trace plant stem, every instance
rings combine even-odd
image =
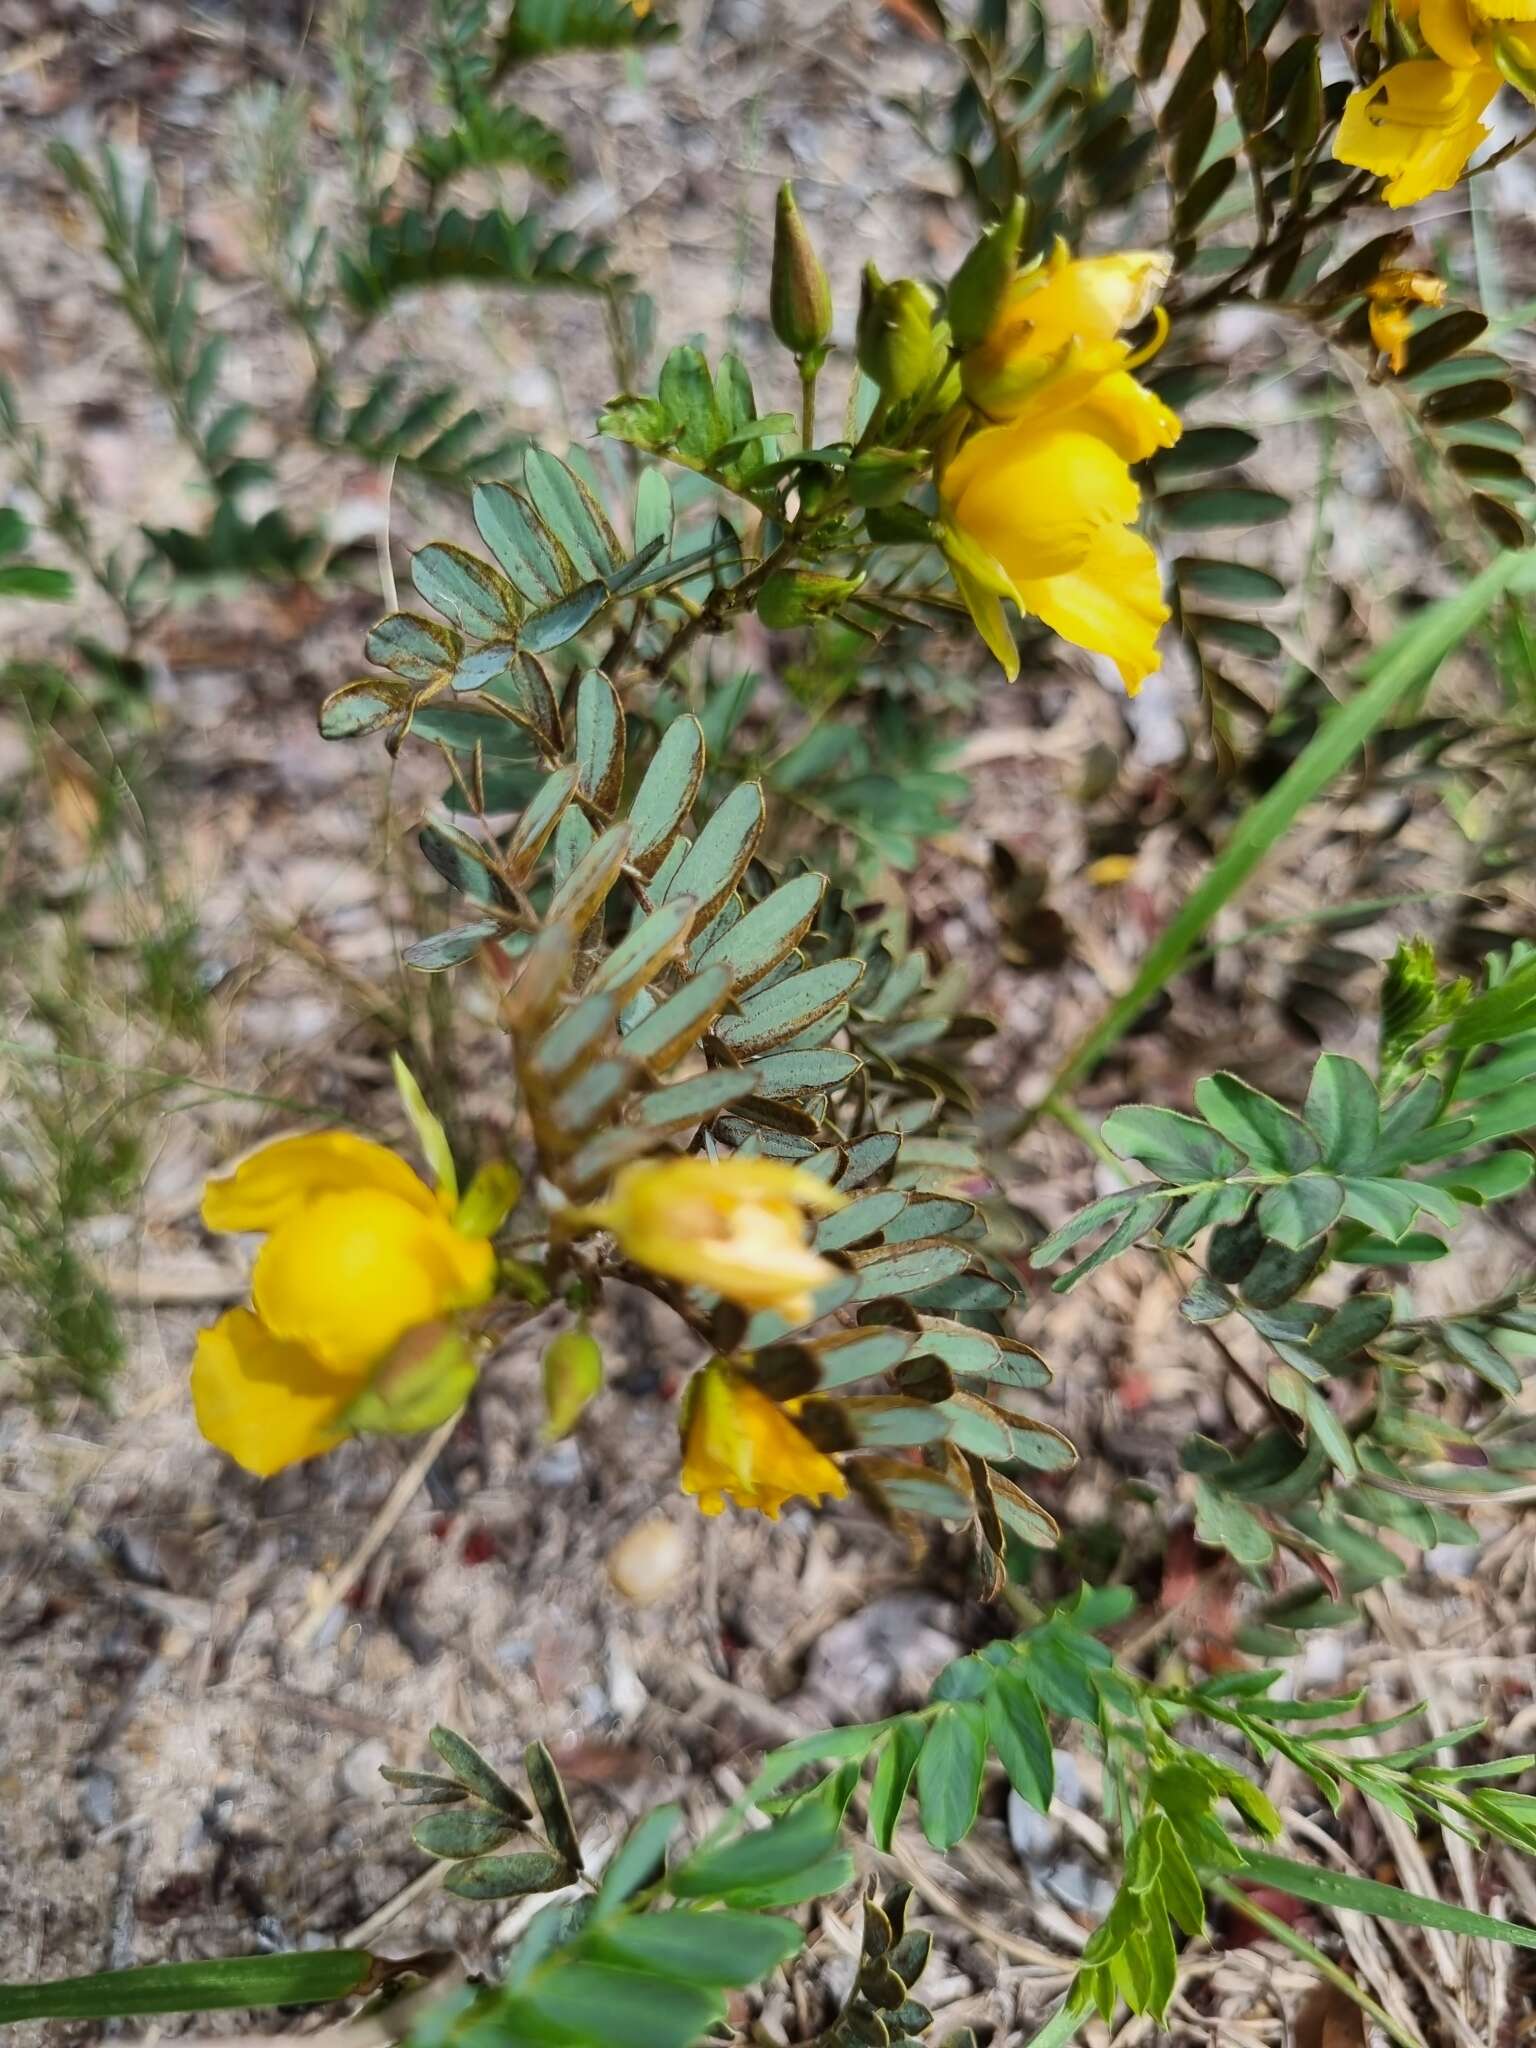
[[[1069,1997],[1058,2008],[1042,2028],[1025,2044],[1023,2048],[1061,2048],[1073,2039],[1092,2015],[1093,2007],[1073,2008]]]
[[[797,358],[801,387],[801,450],[808,450],[814,446],[816,426],[816,404],[818,365],[814,354]]]
[[[750,605],[770,575],[786,560],[792,556],[800,541],[800,535],[792,528],[766,556],[734,585],[716,585],[697,614],[678,627],[661,651],[648,664],[648,672],[654,677],[664,677],[701,632],[718,630],[734,613]]]

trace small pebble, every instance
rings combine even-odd
[[[677,1524],[661,1515],[639,1523],[609,1552],[607,1567],[611,1583],[623,1596],[643,1607],[659,1601],[672,1589],[688,1562],[690,1546],[686,1537]]]

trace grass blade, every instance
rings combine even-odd
[[[374,1957],[363,1950],[328,1950],[229,1958],[129,1968],[28,1985],[0,1985],[0,2024],[49,2019],[90,2019],[331,2002],[360,1992],[373,1970]]]
[[[1406,1925],[1433,1928],[1468,1937],[1491,1940],[1528,1949],[1536,1949],[1536,1928],[1510,1922],[1461,1906],[1429,1898],[1387,1884],[1270,1855],[1245,1852],[1242,1876],[1318,1905],[1388,1918]]]
[[[1279,781],[1241,817],[1210,869],[1149,950],[1134,981],[1071,1051],[1028,1121],[1087,1076],[1185,962],[1219,911],[1243,887],[1261,861],[1277,846],[1303,810],[1326,787],[1405,698],[1425,685],[1446,655],[1470,633],[1500,596],[1532,571],[1529,556],[1519,550],[1503,553],[1458,594],[1429,607],[1390,639],[1363,667],[1361,687],[1337,706]]]

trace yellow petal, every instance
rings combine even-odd
[[[381,1191],[424,1212],[436,1212],[435,1197],[408,1165],[385,1147],[341,1131],[284,1138],[261,1147],[226,1176],[208,1181],[201,1211],[208,1228],[219,1231],[271,1231],[323,1195],[365,1189]]]
[[[1408,345],[1412,330],[1411,316],[1403,305],[1371,303],[1368,310],[1369,331],[1374,346],[1387,357],[1390,368],[1394,374],[1401,374],[1406,365]]]
[[[339,1412],[355,1388],[352,1380],[333,1374],[301,1346],[277,1339],[250,1310],[236,1309],[199,1334],[191,1377],[194,1412],[203,1436],[248,1471],[263,1477],[328,1450],[339,1439]]]
[[[1099,380],[1089,397],[1061,421],[1063,428],[1080,428],[1101,438],[1127,463],[1141,462],[1159,450],[1173,447],[1179,439],[1183,427],[1176,413],[1128,372],[1119,372]]]
[[[1069,571],[1083,561],[1100,526],[1134,519],[1140,496],[1124,458],[1093,432],[1025,421],[981,431],[965,444],[939,480],[946,522],[991,557],[1018,588],[1024,581]]]
[[[1139,534],[1118,526],[1105,528],[1096,538],[1092,550],[1080,567],[1070,573],[1020,584],[1020,598],[1026,608],[1071,643],[1105,655],[1116,662],[1128,692],[1134,695],[1146,676],[1158,669],[1157,636],[1170,614],[1163,599],[1159,566],[1150,544]]]
[[[1030,321],[1039,345],[1049,348],[1069,339],[1108,341],[1143,320],[1160,298],[1171,274],[1171,257],[1164,251],[1130,250],[1092,258],[1056,258],[1039,288],[1019,298],[1018,312]]]
[[[828,1213],[843,1206],[847,1198],[804,1169],[764,1159],[672,1159],[639,1163],[621,1171],[606,1202],[569,1213],[569,1226],[609,1228],[629,1257],[667,1277],[707,1288],[746,1308],[777,1308],[788,1314],[809,1314],[814,1291],[837,1277],[837,1270],[806,1243],[805,1212]]]
[[[704,1514],[718,1514],[729,1497],[738,1507],[757,1510],[775,1519],[786,1501],[794,1496],[843,1498],[848,1486],[837,1466],[808,1439],[782,1409],[744,1376],[711,1363],[690,1384],[683,1417],[684,1455],[681,1482],[683,1492],[696,1497]]]
[[[962,367],[963,388],[970,402],[993,419],[1008,420],[1070,406],[1088,395],[1099,378],[1124,366],[1128,353],[1116,338],[1147,315],[1163,292],[1172,266],[1164,252],[1133,250],[1096,258],[1072,259],[1060,243],[1048,262],[1019,276],[986,337],[966,354]]]
[[[277,1228],[259,1253],[252,1276],[255,1309],[275,1335],[306,1347],[334,1370],[360,1370],[382,1358],[407,1330],[487,1298],[494,1281],[495,1256],[488,1242],[459,1237],[438,1213],[426,1214],[388,1193],[363,1190],[322,1196]]]
[[[1417,14],[1419,28],[1433,54],[1452,67],[1469,68],[1477,65],[1484,60],[1475,40],[1478,23],[1468,0],[1422,0]]]
[[[1390,67],[1369,88],[1350,94],[1334,143],[1336,159],[1387,179],[1382,195],[1388,205],[1399,208],[1456,185],[1488,131],[1479,119],[1499,89],[1500,77],[1491,64],[1458,70],[1435,59],[1416,59]]]

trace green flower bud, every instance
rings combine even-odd
[[[436,1321],[406,1333],[376,1372],[368,1387],[349,1405],[344,1418],[349,1429],[393,1434],[413,1434],[436,1426],[457,1412],[469,1397],[478,1369],[460,1333],[448,1324]]]
[[[875,382],[887,404],[901,404],[924,390],[938,373],[943,338],[935,331],[933,296],[912,278],[885,283],[872,263],[865,267],[857,336],[859,366]]]
[[[603,1359],[598,1343],[583,1329],[569,1329],[554,1337],[543,1354],[542,1367],[547,1417],[545,1435],[555,1441],[567,1435],[603,1383]]]
[[[771,324],[779,341],[796,356],[806,355],[824,346],[831,331],[832,307],[829,283],[798,210],[791,185],[787,182],[779,187],[769,299]]]
[[[756,607],[759,618],[771,629],[779,630],[801,625],[816,617],[835,610],[859,589],[865,579],[862,574],[845,578],[822,572],[798,569],[778,571],[767,579],[758,596]]]
[[[854,503],[863,507],[876,507],[899,503],[927,463],[927,457],[922,453],[875,447],[856,458],[847,469],[847,484]]]
[[[1008,212],[982,235],[962,262],[948,289],[948,315],[956,346],[965,351],[981,342],[990,330],[1016,274],[1026,215],[1025,199],[1016,196]]]
[[[470,1237],[491,1237],[498,1231],[521,1194],[522,1180],[520,1172],[514,1165],[504,1162],[490,1162],[478,1168],[455,1213],[455,1229]]]

